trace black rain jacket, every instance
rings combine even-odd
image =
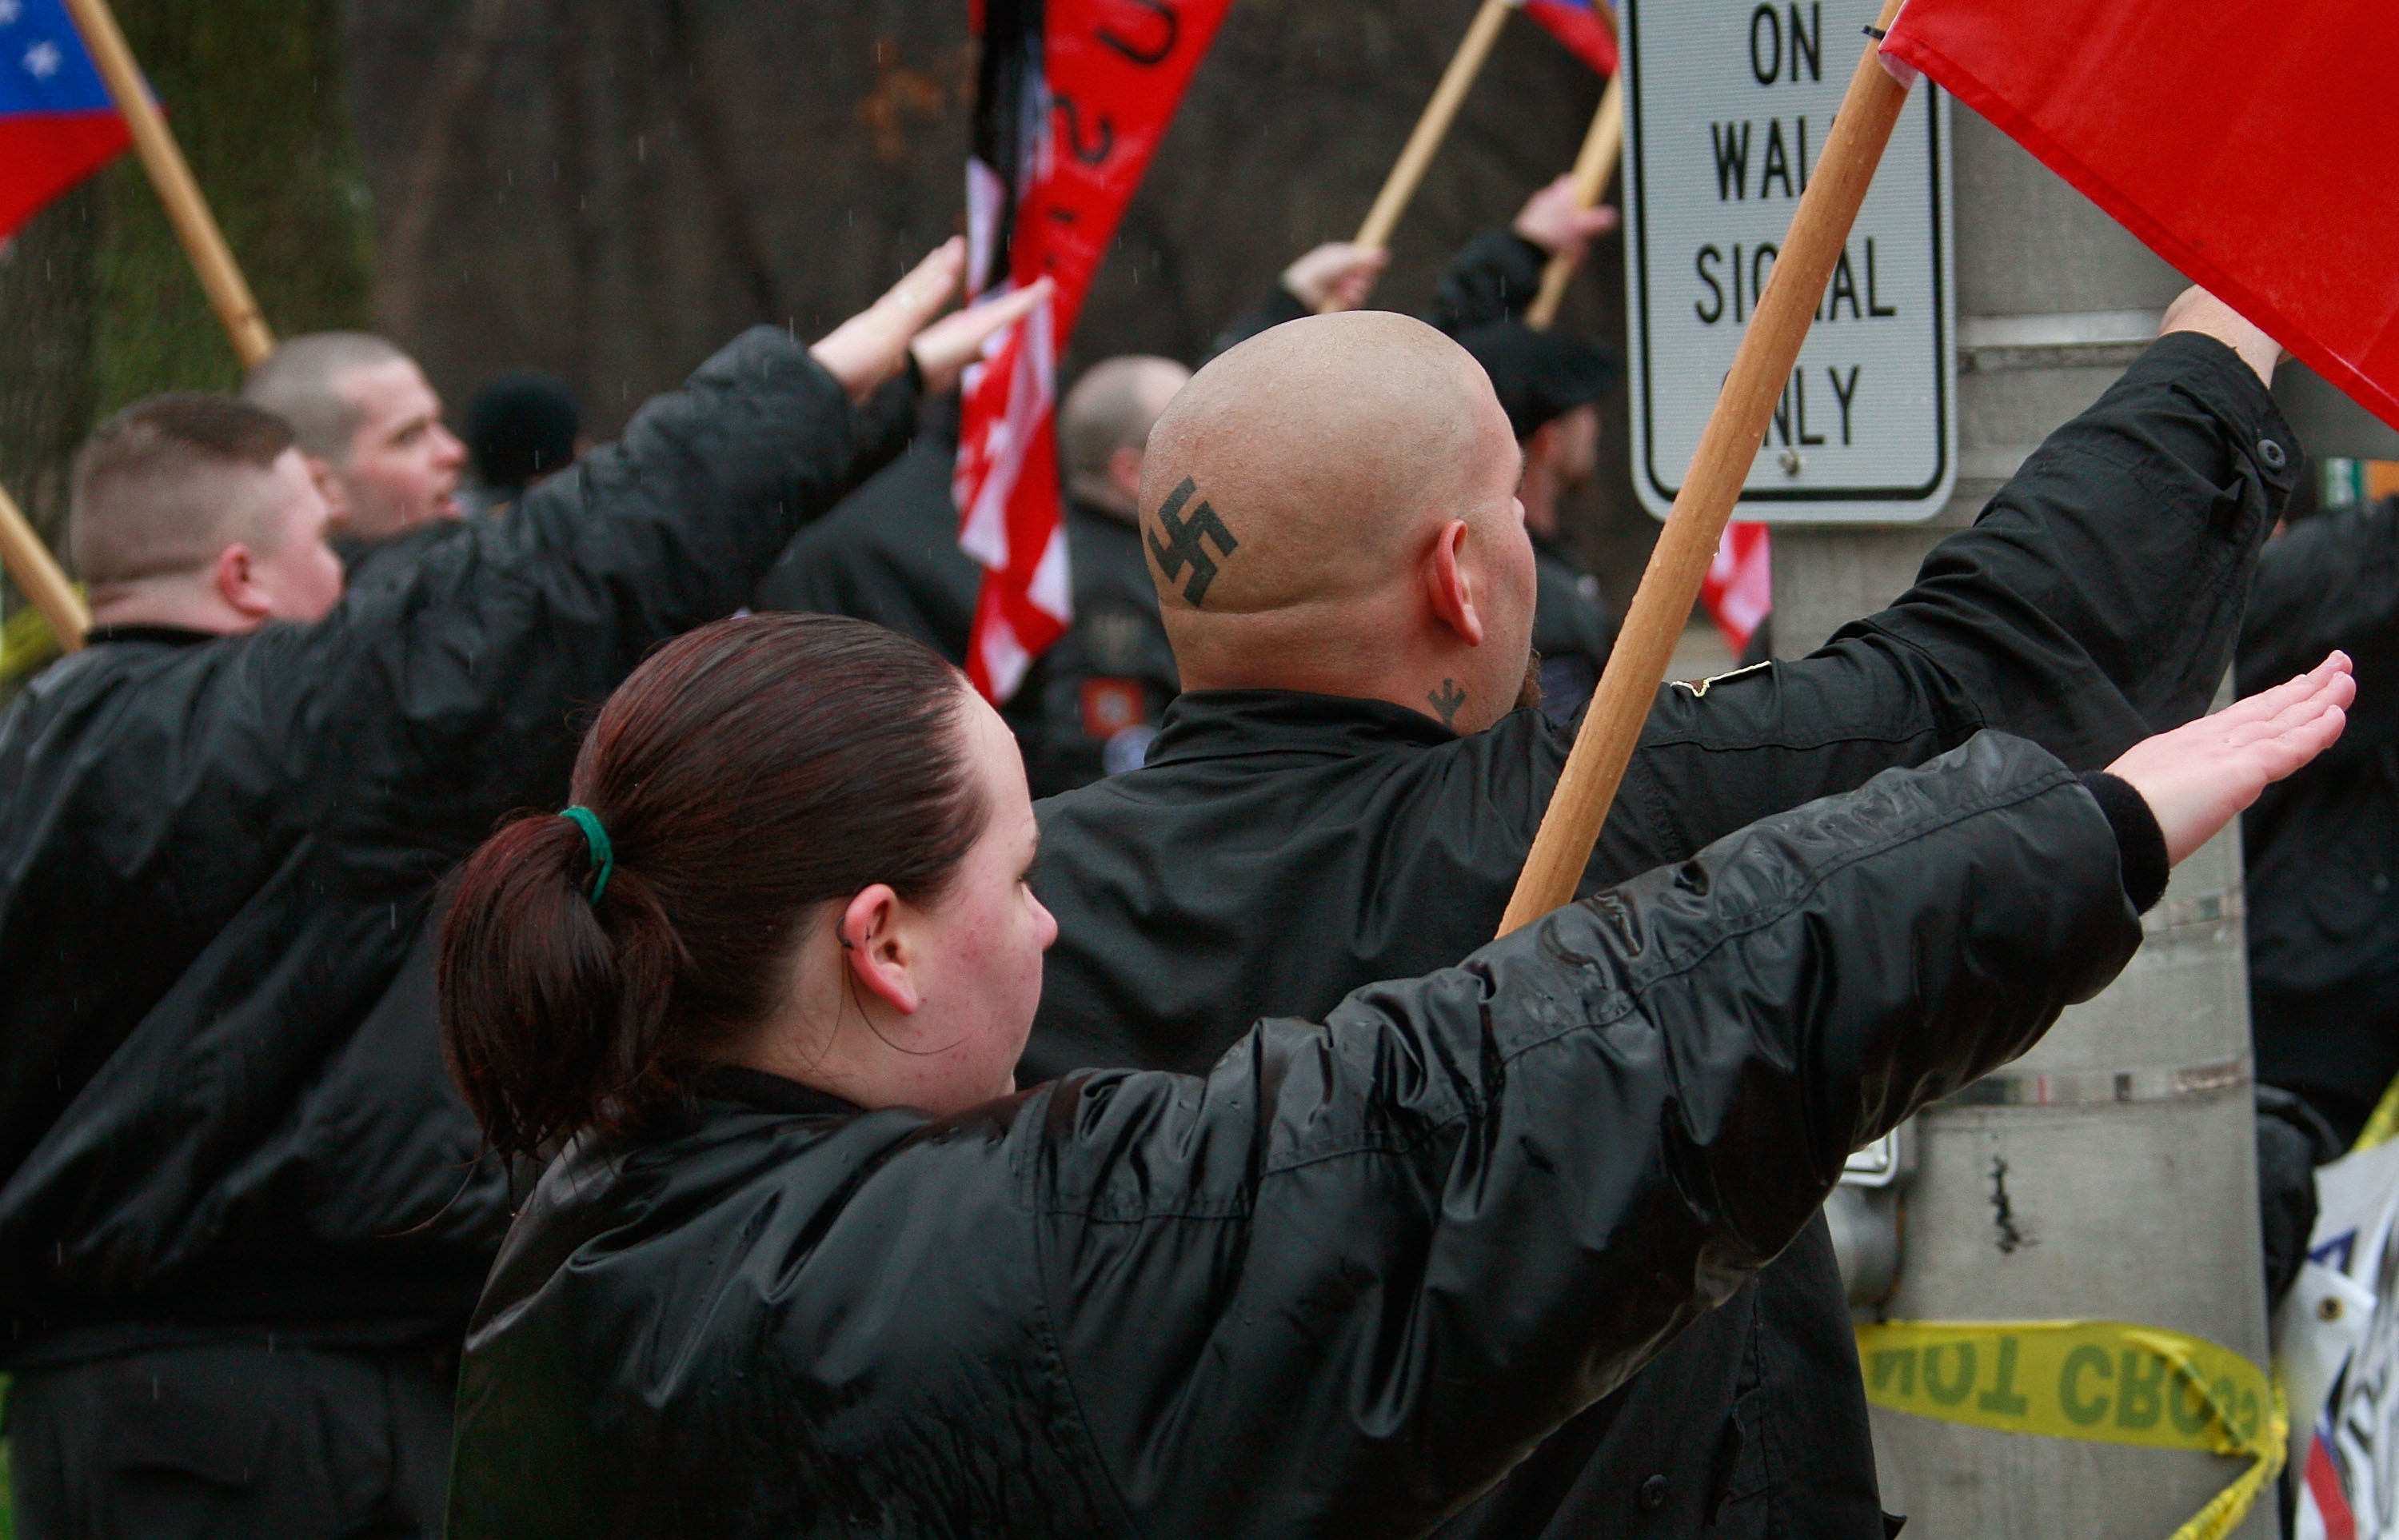
[[[1179,672],[1162,619],[1142,533],[1131,520],[1070,499],[1064,513],[1075,616],[1068,633],[1034,661],[1020,689],[1001,711],[1019,739],[1033,797],[1053,795],[1141,764],[1166,709],[1179,690]]]
[[[2255,558],[2298,465],[2296,442],[2257,377],[2219,342],[2186,333],[2159,340],[2090,411],[2052,435],[1971,528],[1945,538],[1892,607],[1846,628],[1811,656],[1660,692],[1594,853],[1589,881],[1609,883],[1676,859],[1752,821],[1950,749],[1986,726],[2032,738],[2079,769],[2099,769],[2136,739],[2200,714],[2229,665]],[[1462,739],[1425,713],[1381,702],[1263,691],[1186,693],[1170,710],[1145,769],[1038,804],[1044,836],[1034,885],[1061,924],[1023,1077],[1028,1082],[1094,1065],[1201,1071],[1259,1015],[1320,1016],[1362,983],[1429,972],[1470,952],[1495,931],[1572,740],[1530,710]],[[1878,1537],[1882,1533],[1863,1385],[1829,1236],[1818,1223],[1750,1290],[1676,1343],[1654,1367],[1572,1426],[1459,1526],[1460,1535],[1642,1533]]]
[[[2399,497],[2297,522],[2262,553],[2240,645],[2238,674],[2243,694],[2256,693],[2314,667],[2335,647],[2351,654],[2359,689],[2343,737],[2315,762],[2268,790],[2243,818],[2252,1024],[2260,1080],[2325,1100],[2324,1111],[2352,1134],[2399,1069]]]
[[[341,1342],[374,1342],[458,1327],[507,1224],[506,1191],[442,1067],[436,1033],[427,912],[435,881],[511,810],[562,802],[584,719],[655,643],[739,608],[788,537],[899,446],[912,389],[897,383],[863,410],[781,330],[748,332],[632,420],[622,441],[536,490],[506,517],[464,524],[348,594],[324,620],[225,638],[158,629],[109,634],[38,678],[0,723],[0,1297],[20,1365],[237,1329]]]
[[[1558,724],[1568,724],[1588,704],[1613,644],[1620,622],[1602,595],[1599,583],[1560,542],[1533,535],[1538,589],[1532,646],[1539,657],[1543,712]]]
[[[1697,857],[1563,910],[1430,977],[1360,989],[1318,1025],[1266,1020],[1200,1079],[1156,1073],[1089,1073],[937,1121],[903,1108],[867,1113],[755,1071],[725,1074],[688,1122],[658,1138],[575,1147],[550,1169],[511,1232],[468,1335],[451,1498],[453,1540],[585,1536],[1419,1535],[1781,1250],[1817,1210],[1851,1147],[2027,1047],[2064,1007],[2110,980],[2140,939],[2109,822],[2069,770],[2026,742],[1986,734],[1932,769],[1904,771],[1733,835]]]
[[[906,452],[792,543],[760,585],[752,603],[759,610],[824,613],[861,618],[912,638],[964,667],[983,571],[958,545],[958,516],[951,486],[957,452],[957,398],[953,395],[925,404],[923,426]]]

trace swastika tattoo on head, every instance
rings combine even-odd
[[[1146,534],[1148,547],[1166,582],[1172,583],[1188,564],[1192,572],[1182,591],[1186,600],[1196,607],[1203,605],[1206,592],[1220,570],[1216,559],[1209,555],[1202,544],[1203,538],[1214,542],[1219,554],[1228,559],[1240,544],[1207,501],[1201,500],[1186,520],[1180,514],[1197,491],[1195,479],[1186,477],[1157,510],[1158,530]]]
[[[1467,698],[1466,693],[1453,679],[1444,678],[1440,688],[1429,694],[1428,700],[1445,724],[1454,728],[1456,715]]]

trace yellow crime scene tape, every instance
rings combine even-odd
[[[2212,1343],[2175,1331],[2110,1321],[2057,1320],[1963,1323],[1896,1321],[1858,1327],[1857,1337],[1869,1402],[1889,1410],[1979,1427],[2067,1439],[2247,1457],[2252,1465],[2175,1532],[2171,1540],[2219,1540],[2240,1523],[2284,1463],[2289,1431],[2281,1389],[2251,1360]]]

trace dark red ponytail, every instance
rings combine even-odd
[[[719,1060],[777,1005],[801,924],[822,905],[880,881],[915,902],[937,898],[979,835],[986,817],[965,758],[963,676],[923,646],[864,622],[824,615],[771,615],[719,622],[669,643],[642,665],[609,699],[581,745],[570,798],[599,817],[615,861],[596,906],[591,845],[578,824],[551,812],[519,816],[479,849],[461,871],[440,943],[440,1018],[450,1066],[494,1147],[506,1154],[541,1154],[581,1130],[633,1127],[681,1096],[690,1073]]]

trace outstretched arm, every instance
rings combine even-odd
[[[2169,313],[2170,329],[2093,407],[2052,435],[1970,527],[1934,547],[1909,590],[1884,611],[1844,628],[1817,654],[1715,683],[1702,695],[1678,685],[1661,691],[1591,870],[1601,882],[1686,854],[1730,830],[1803,800],[1856,786],[1884,766],[1920,763],[1990,726],[2031,739],[2080,770],[2104,765],[2138,739],[2203,712],[2229,666],[2259,547],[2298,473],[2298,445],[2262,382],[2254,357],[2274,345],[2211,301]]]
[[[576,737],[576,711],[596,707],[652,645],[740,607],[787,541],[904,443],[915,391],[901,376],[911,362],[928,380],[954,373],[986,335],[1044,295],[1039,287],[937,322],[957,285],[963,254],[955,241],[937,251],[866,311],[809,349],[778,328],[753,328],[702,366],[683,388],[651,399],[618,440],[535,490],[508,517],[481,521],[431,551],[405,576],[351,595],[321,624],[260,637],[273,710],[292,716],[291,742],[343,739],[348,762],[379,767],[373,785],[306,784],[359,848],[464,853],[505,810],[561,795]],[[413,862],[396,863],[389,880],[413,898],[429,875]]]

